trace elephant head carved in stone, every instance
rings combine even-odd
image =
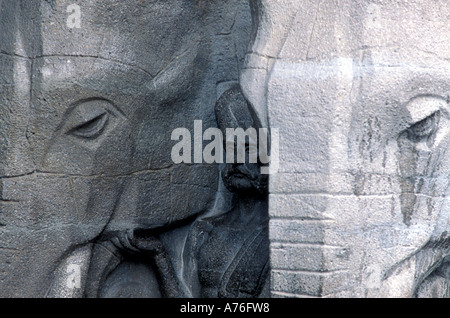
[[[212,43],[222,43],[210,37],[221,28],[233,27],[232,21],[221,23],[206,20],[212,5],[204,1],[83,1],[78,7],[78,17],[72,16],[73,1],[6,1],[0,2],[0,93],[0,172],[0,297],[67,297],[109,295],[117,296],[125,291],[116,290],[114,279],[102,276],[118,256],[114,254],[118,247],[130,251],[130,266],[148,283],[137,296],[157,296],[162,292],[151,287],[153,279],[159,279],[152,268],[133,263],[133,250],[141,248],[159,252],[159,242],[144,247],[133,241],[133,231],[159,229],[191,219],[211,209],[215,201],[219,179],[218,166],[211,164],[174,164],[171,158],[171,132],[178,127],[192,128],[195,120],[202,120],[205,127],[217,127],[214,112],[217,82],[234,80],[228,63],[228,78],[220,78],[220,67],[214,68],[212,61],[215,53]],[[237,60],[235,53],[219,55],[226,63]],[[116,273],[119,281],[128,268],[120,268]],[[224,20],[237,16],[226,11]],[[110,289],[101,291],[103,281]],[[80,18],[79,24],[73,23],[72,18]],[[213,8],[221,11],[221,4]]]

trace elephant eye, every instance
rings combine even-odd
[[[108,101],[100,99],[84,101],[75,106],[67,116],[64,130],[65,134],[70,135],[87,140],[93,140],[105,133],[106,133],[109,128],[111,120],[117,117],[118,112],[114,106]]]
[[[71,129],[69,133],[76,136],[84,138],[94,138],[101,134],[106,125],[108,121],[108,113],[104,113],[99,115],[92,119],[90,119],[83,123]]]
[[[440,117],[440,113],[441,112],[437,111],[432,114],[426,118],[412,125],[407,131],[409,139],[414,140],[420,140],[428,137],[432,135],[437,129]]]

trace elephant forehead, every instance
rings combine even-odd
[[[28,59],[0,54],[0,66],[2,70],[0,77],[0,175],[4,176],[9,175],[18,175],[27,173],[34,170],[34,164],[28,150],[29,146],[27,136],[27,127],[30,117],[30,95],[31,83],[30,79],[31,69],[31,63]]]
[[[99,97],[109,100],[116,101],[119,105],[121,100],[127,100],[127,104],[120,106],[119,111],[128,114],[132,113],[135,101],[140,99],[140,107],[143,103],[142,99],[150,95],[151,91],[147,88],[150,84],[153,77],[138,67],[131,66],[109,60],[90,57],[80,57],[68,56],[66,57],[44,57],[35,59],[32,70],[33,100],[36,107],[36,112],[42,111],[63,113],[74,103],[84,99]],[[52,100],[52,104],[45,102]]]
[[[121,2],[107,0],[95,1],[84,1],[78,5],[69,0],[62,1],[42,1],[40,7],[40,17],[37,31],[41,49],[40,56],[59,55],[96,56],[108,59],[120,61],[132,65],[138,65],[154,75],[178,53],[195,45],[195,40],[198,34],[200,19],[200,9],[190,1],[178,0],[169,2],[160,0],[144,1],[137,0]]]
[[[353,58],[354,63],[353,72],[352,110],[354,122],[365,122],[369,118],[377,118],[386,132],[396,134],[406,126],[418,121],[420,117],[424,118],[441,107],[431,103],[409,103],[419,96],[427,96],[440,97],[445,103],[450,90],[450,83],[447,75],[450,68],[450,63],[437,57],[430,53],[425,53],[412,49],[382,48],[366,49],[358,51],[358,55]]]

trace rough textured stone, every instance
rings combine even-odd
[[[449,201],[450,89],[450,5],[448,0],[342,0],[338,1],[296,0],[120,0],[0,0],[0,297],[449,297],[450,207]],[[262,174],[260,169],[266,164],[260,157],[258,162],[173,162],[171,133],[181,127],[191,132],[195,158],[208,142],[194,132],[199,120],[205,129],[226,135],[227,129],[271,129],[271,142],[272,169],[279,163],[276,173]],[[244,152],[249,156],[254,145],[247,139]],[[225,137],[218,145],[228,145]]]

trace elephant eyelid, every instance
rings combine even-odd
[[[109,113],[106,111],[98,115],[93,118],[86,121],[69,130],[68,133],[81,138],[92,139],[98,137],[102,132],[106,126],[108,122],[109,117]]]
[[[439,110],[433,113],[427,117],[414,124],[407,129],[407,134],[410,140],[420,140],[427,137],[431,136],[436,130],[438,126],[441,113]]]

